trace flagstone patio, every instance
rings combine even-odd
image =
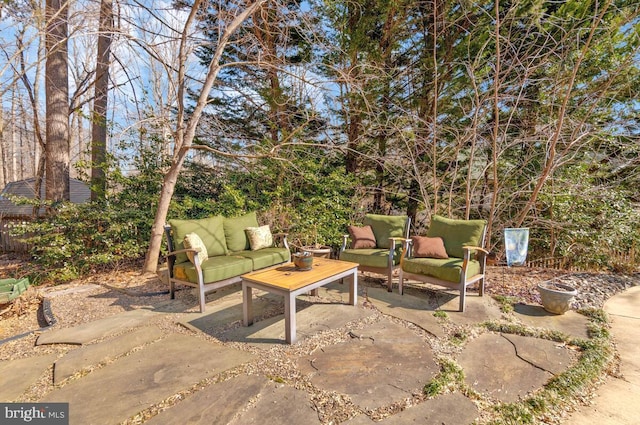
[[[572,365],[579,354],[573,349],[548,340],[489,331],[480,324],[489,320],[507,320],[535,328],[543,327],[586,339],[588,319],[574,312],[560,316],[547,315],[538,305],[520,305],[507,317],[490,297],[468,296],[466,313],[456,312],[454,294],[411,291],[402,296],[375,285],[361,285],[359,306],[340,305],[349,290],[338,283],[322,288],[318,297],[300,296],[297,313],[300,342],[292,345],[283,344],[284,321],[279,300],[268,294],[259,294],[254,303],[256,318],[254,326],[242,327],[241,293],[231,290],[213,296],[206,313],[191,313],[176,299],[170,308],[130,311],[71,328],[55,326],[41,334],[36,343],[41,347],[52,344],[74,344],[64,353],[0,362],[0,371],[6,384],[0,387],[1,400],[22,401],[30,386],[52,372],[53,389],[34,401],[70,403],[71,424],[110,424],[131,421],[150,423],[219,423],[240,424],[263,423],[267,417],[270,424],[345,422],[350,424],[471,423],[479,417],[481,405],[488,401],[511,402],[520,399]],[[464,372],[464,382],[485,400],[481,403],[458,391],[427,398],[422,389],[440,372],[440,355],[454,360]],[[463,336],[458,346],[452,342],[452,335]]]

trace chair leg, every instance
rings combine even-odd
[[[466,287],[464,283],[461,284],[460,293],[460,299],[459,310],[460,312],[464,312],[465,308],[466,298]]]
[[[200,312],[203,313],[205,312],[205,303],[206,299],[204,287],[203,285],[199,285],[199,298],[200,308]]]
[[[170,299],[175,299],[175,283],[171,276],[167,273],[170,285]]]
[[[403,280],[404,280],[402,268],[400,268],[399,271],[399,287],[398,287],[400,296],[401,295],[403,295]]]
[[[393,269],[389,268],[391,269],[388,270],[387,281],[388,292],[392,292],[393,286],[392,273],[393,275]]]

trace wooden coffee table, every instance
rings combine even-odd
[[[266,270],[257,271],[242,276],[243,304],[243,322],[245,327],[253,324],[252,298],[252,288],[258,289],[283,296],[285,308],[285,338],[287,343],[294,343],[296,339],[296,297],[301,294],[318,288],[329,283],[342,279],[350,284],[349,293],[349,304],[355,306],[357,302],[357,272],[358,264],[349,262],[320,258],[314,258],[312,269],[307,271],[297,270],[293,263]]]

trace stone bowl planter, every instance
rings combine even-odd
[[[293,262],[295,266],[298,270],[311,270],[313,262],[313,257],[312,253],[306,251],[304,252],[300,252],[292,254]]]
[[[578,292],[576,289],[568,285],[551,281],[540,283],[538,286],[542,302],[543,308],[547,311],[554,314],[563,314],[571,308],[571,302]]]

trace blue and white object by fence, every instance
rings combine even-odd
[[[505,251],[507,266],[521,266],[525,264],[528,250],[529,230],[528,228],[504,228],[505,247]]]

